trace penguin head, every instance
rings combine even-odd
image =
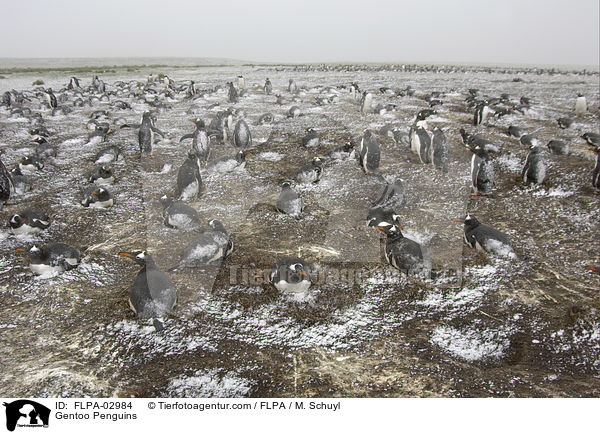
[[[16,228],[20,227],[23,221],[23,219],[19,214],[15,214],[10,218],[9,223],[9,224],[12,228]]]
[[[298,283],[304,280],[311,280],[310,275],[310,267],[306,266],[300,262],[289,264],[285,280],[290,283]]]
[[[401,230],[400,216],[395,214],[393,210],[389,208],[373,207],[369,211],[367,217],[367,226],[370,227],[383,228],[387,230],[393,226],[398,226]]]
[[[215,219],[212,219],[208,221],[208,225],[214,230],[220,232],[227,233],[226,229],[220,221]]]
[[[119,255],[124,256],[130,258],[140,265],[144,265],[146,262],[150,257],[147,253],[148,252],[141,250],[137,250],[139,251],[130,251],[132,252],[123,251],[119,252]]]
[[[32,140],[31,139],[31,143],[35,143],[39,144],[48,143],[45,137],[41,136],[39,136]]]
[[[377,229],[385,233],[388,237],[392,237],[394,238],[398,237],[402,237],[402,233],[401,231],[402,227],[398,224],[393,224],[395,225],[379,225],[375,226],[376,228]]]
[[[190,122],[194,123],[197,129],[200,129],[205,128],[205,122],[200,118],[196,118],[194,119],[190,119]]]
[[[475,216],[470,215],[472,214],[467,214],[464,219],[464,224],[469,227],[474,227],[480,224],[480,223]]]
[[[250,151],[239,151],[236,156],[236,160],[241,163],[245,161],[247,155],[251,153]]]

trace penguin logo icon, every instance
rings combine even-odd
[[[10,403],[4,403],[6,415],[6,426],[8,431],[14,431],[16,427],[48,427],[51,410],[43,405],[31,400],[18,400]]]

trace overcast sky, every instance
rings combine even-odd
[[[464,62],[575,65],[599,65],[599,0],[470,0],[352,1],[305,0],[294,2],[267,0],[184,1],[180,0],[101,0],[97,1],[67,0],[0,0],[2,15],[0,57],[222,57],[252,61],[293,62],[353,61],[359,62]]]

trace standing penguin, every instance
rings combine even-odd
[[[53,92],[52,88],[48,88],[45,92],[45,96],[49,107],[53,110],[57,108],[58,106],[57,99]]]
[[[494,185],[494,168],[493,163],[490,159],[488,154],[483,147],[477,145],[474,147],[469,146],[466,148],[470,149],[473,154],[471,165],[471,172],[472,186],[474,194],[491,195],[492,189]]]
[[[474,116],[474,120],[473,122],[475,126],[479,125],[485,122],[487,119],[490,113],[492,113],[487,103],[488,102],[482,102],[476,106]]]
[[[141,155],[151,155],[154,143],[154,138],[155,132],[163,136],[165,135],[155,127],[151,112],[145,111],[142,116],[141,121],[140,128],[138,133],[138,137],[140,150]]]
[[[200,173],[200,161],[196,153],[192,150],[189,150],[187,158],[179,169],[177,177],[177,187],[176,192],[181,200],[188,200],[196,197],[201,191],[202,185],[202,181]]]
[[[533,182],[537,184],[542,184],[546,176],[546,163],[540,146],[532,146],[526,158],[526,160],[521,173],[523,182]]]
[[[277,202],[277,209],[281,212],[292,216],[298,219],[304,208],[304,203],[302,198],[298,194],[291,186],[290,181],[284,181],[282,185],[282,189]]]
[[[241,75],[240,74],[237,78],[238,85],[238,89],[240,89],[240,91],[245,89],[245,81],[243,76]]]
[[[362,96],[361,105],[361,113],[367,113],[371,108],[373,100],[373,94],[370,93],[366,91],[364,91]]]
[[[433,131],[433,136],[431,150],[431,161],[435,167],[441,169],[445,173],[448,171],[447,166],[449,162],[449,146],[445,136],[443,132],[440,128],[436,127]]]
[[[381,154],[379,144],[374,134],[370,130],[366,130],[360,143],[359,152],[359,158],[360,164],[366,174],[377,172],[379,167]]]
[[[242,119],[237,122],[234,130],[234,134],[233,141],[235,146],[241,148],[252,147],[252,138],[249,127],[245,121]]]
[[[180,142],[186,139],[192,138],[192,149],[198,156],[201,161],[205,161],[209,158],[211,150],[210,149],[210,140],[208,134],[206,130],[204,121],[199,118],[194,119],[190,119],[190,122],[194,123],[196,128],[193,133],[187,134],[181,137]]]
[[[586,98],[582,94],[578,94],[575,105],[575,115],[579,117],[584,116],[587,110],[587,105]]]
[[[12,177],[9,171],[8,171],[0,158],[0,209],[1,211],[5,203],[9,200],[13,186],[13,182]],[[5,149],[0,149],[0,156],[5,152]]]
[[[411,138],[411,149],[419,155],[420,160],[423,164],[427,164],[431,163],[431,138],[428,132],[423,127],[417,126]]]
[[[293,79],[290,79],[289,82],[288,87],[288,91],[293,94],[296,94],[298,91],[297,85]]]
[[[264,86],[264,90],[267,95],[271,95],[272,91],[272,85],[270,80],[268,79],[270,78],[266,78]]]
[[[238,100],[239,99],[237,90],[235,88],[232,82],[230,82],[228,83],[229,87],[229,92],[228,96],[230,104],[231,103],[236,103]]]
[[[164,327],[160,319],[167,316],[172,310],[176,303],[177,297],[176,292],[176,288],[167,275],[158,268],[153,259],[146,251],[134,251],[132,252],[119,252],[121,256],[129,257],[142,267],[138,273],[129,291],[129,303],[131,308],[138,317],[143,318],[153,318],[156,330],[159,331]]]

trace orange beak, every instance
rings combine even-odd
[[[134,257],[133,255],[127,252],[119,252],[119,255],[129,257]]]
[[[25,250],[26,249],[18,248],[14,250],[18,251],[16,252],[24,252]]]

